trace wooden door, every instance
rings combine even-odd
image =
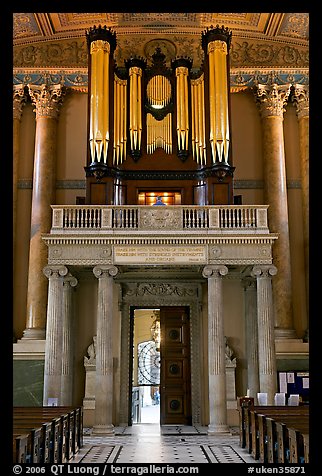
[[[160,350],[161,362],[160,403],[160,424],[178,424],[191,425],[191,383],[190,360],[190,334],[189,311],[189,307],[162,307],[160,311],[161,335],[161,346]]]

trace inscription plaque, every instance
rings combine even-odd
[[[206,246],[176,246],[168,245],[152,246],[140,245],[128,246],[114,245],[114,264],[121,264],[127,263],[138,264],[145,264],[149,263],[154,264],[171,264],[184,263],[188,264],[197,263],[206,263]]]

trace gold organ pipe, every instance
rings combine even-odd
[[[117,114],[117,107],[118,109],[117,102],[117,89],[118,87],[117,78],[114,74],[114,108],[113,106],[114,112],[114,131],[113,150],[113,164],[115,164],[116,158],[116,144],[117,142],[116,138],[116,134]]]
[[[191,103],[192,121],[191,120],[192,128],[191,132],[192,146],[192,153],[193,159],[196,159],[195,152],[195,104],[194,93],[195,87],[192,81],[191,82]]]
[[[113,157],[113,163],[116,164],[122,163],[126,156],[126,90],[127,80],[120,80],[115,74],[114,79],[114,134]]]
[[[137,101],[137,107],[138,121],[137,125],[138,129],[138,146],[139,150],[141,147],[141,143],[142,123],[142,118],[141,99],[141,74],[138,74],[137,78],[138,82]]]
[[[188,148],[189,125],[188,106],[188,70],[189,69],[185,68],[184,77],[183,75],[184,87],[184,94],[183,98],[184,102],[185,125],[185,140],[184,149],[187,150]]]
[[[179,150],[186,150],[188,147],[189,121],[188,120],[188,68],[180,66],[176,68],[177,83],[177,126],[178,144]]]
[[[197,145],[198,141],[198,130],[197,109],[197,103],[196,99],[197,89],[197,85],[196,87],[197,82],[193,79],[191,82],[191,100],[192,122],[192,151],[193,157],[197,162],[198,164],[199,160],[199,159],[197,151],[198,151]]]
[[[206,163],[206,158],[205,151],[206,153],[205,134],[205,117],[204,94],[204,76],[202,75],[199,80],[198,85],[198,101],[199,109],[198,113],[199,123],[199,147],[200,151],[201,163],[207,164]]]
[[[90,109],[90,129],[89,133],[90,147],[92,162],[94,162],[95,158],[95,149],[96,123],[96,56],[93,52],[95,49],[95,45],[93,42],[90,49],[91,57],[91,86]]]
[[[214,141],[217,151],[219,161],[228,161],[229,143],[229,129],[228,106],[227,70],[227,64],[226,60],[227,54],[227,43],[221,40],[217,40],[208,44],[209,57],[210,61],[210,55],[213,59],[212,69],[214,70],[215,104],[215,123],[214,132],[215,134]]]
[[[90,51],[92,63],[91,64],[91,95],[90,134],[90,145],[92,160],[94,161],[96,149],[97,161],[101,161],[101,157],[102,151],[104,163],[107,159],[107,153],[109,141],[109,118],[108,114],[109,106],[109,83],[108,79],[110,46],[108,42],[101,40],[97,40],[91,43]]]
[[[126,159],[127,143],[127,124],[126,119],[127,121],[127,82],[125,79],[122,83],[123,89],[123,134],[124,154],[124,159]]]
[[[109,56],[110,46],[107,42],[108,47],[108,51],[104,55],[104,64],[103,87],[103,103],[102,105],[104,109],[103,112],[103,130],[104,134],[103,138],[103,142],[104,162],[107,163],[107,156],[109,141]]]
[[[141,142],[142,121],[141,102],[141,80],[142,72],[141,68],[137,67],[131,67],[129,71],[130,75],[130,97],[131,101],[130,106],[130,127],[131,149],[134,150],[141,147]]]
[[[215,86],[215,78],[214,69],[215,65],[213,52],[215,47],[214,42],[209,42],[207,51],[209,58],[209,97],[210,119],[210,140],[212,155],[213,162],[215,162],[216,156],[216,146],[215,148],[216,137],[215,133],[216,127],[216,109]]]

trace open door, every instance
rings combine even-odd
[[[191,425],[192,421],[191,400],[191,381],[190,358],[190,332],[189,311],[189,307],[160,307],[161,336],[161,346],[160,350],[161,362],[160,397],[160,424],[172,424]]]

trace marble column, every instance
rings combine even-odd
[[[24,104],[25,105],[27,96],[26,95],[25,84],[13,85],[13,162],[12,166],[13,176],[13,250],[15,250],[16,236],[16,224],[17,202],[18,180],[18,170],[20,150],[20,130],[21,118]],[[13,252],[13,259],[15,255]]]
[[[247,368],[247,382],[248,380],[247,388],[249,392],[248,396],[254,398],[255,405],[257,402],[257,394],[260,390],[259,379],[259,370],[258,347],[257,303],[257,295],[256,282],[254,278],[245,278],[243,283],[244,287],[245,305],[245,316],[246,346]]]
[[[118,272],[117,267],[110,265],[104,266],[98,265],[93,268],[93,273],[98,279],[98,298],[96,344],[96,373],[95,396],[95,423],[93,429],[93,433],[97,435],[114,435],[113,416],[113,351],[112,347],[113,337],[113,278]]]
[[[43,400],[43,405],[48,406],[48,398],[57,398],[57,405],[60,405],[61,387],[62,362],[63,310],[62,306],[63,298],[63,282],[62,277],[67,276],[68,270],[66,266],[59,265],[55,266],[46,266],[43,271],[45,276],[49,279],[48,292],[47,321],[46,332],[45,357],[44,383]]]
[[[273,251],[274,264],[279,268],[279,273],[273,283],[273,288],[275,312],[275,338],[292,338],[296,337],[293,323],[290,244],[289,233],[288,204],[284,144],[283,119],[284,107],[287,102],[290,92],[290,85],[279,86],[275,84],[267,85],[259,85],[254,89],[262,120],[263,151],[264,163],[264,202],[269,205],[268,212],[269,227],[271,232],[278,233],[278,238],[274,244]]]
[[[260,392],[267,393],[267,401],[268,405],[274,405],[274,397],[277,390],[277,382],[276,359],[275,344],[273,310],[272,277],[277,274],[277,268],[272,265],[255,265],[252,270],[252,275],[257,279],[257,295],[258,339],[259,376]]]
[[[51,226],[51,220],[52,214],[51,205],[55,203],[56,158],[57,122],[59,109],[64,91],[61,85],[48,86],[43,85],[39,86],[29,86],[29,93],[35,107],[36,117],[36,127],[33,184],[29,257],[26,328],[23,334],[23,339],[41,339],[45,338],[47,293],[48,283],[42,271],[47,262],[48,249],[41,237],[43,233],[49,233]]]
[[[73,389],[74,367],[74,348],[73,344],[74,340],[74,319],[73,292],[78,283],[77,279],[69,273],[63,280],[63,290],[62,313],[62,341],[61,364],[62,368],[61,373],[61,386],[60,403],[61,405],[70,406],[73,404]]]
[[[208,434],[212,435],[229,431],[227,424],[227,411],[226,380],[225,345],[223,306],[222,285],[222,277],[228,273],[228,267],[221,265],[217,266],[213,265],[206,265],[203,270],[203,277],[208,278],[208,346],[209,400],[209,417]]]
[[[305,85],[295,84],[292,98],[295,105],[298,119],[299,133],[300,159],[301,186],[302,196],[303,226],[303,236],[304,242],[305,262],[306,284],[306,292],[307,312],[309,316],[309,86]]]

